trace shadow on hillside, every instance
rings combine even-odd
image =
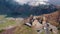
[[[56,11],[57,9],[51,5],[47,6],[40,5],[35,7],[31,6],[30,6],[27,4],[22,5],[18,5],[16,2],[16,4],[12,4],[8,2],[2,1],[0,1],[0,15],[8,15],[5,17],[15,17],[13,18],[20,17],[24,17],[22,18],[27,17],[32,14],[33,15],[37,15],[48,14]],[[47,7],[49,8],[46,8]]]

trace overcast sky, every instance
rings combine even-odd
[[[37,3],[45,4],[47,3],[41,2],[40,1],[44,1],[49,2],[56,5],[60,5],[60,0],[13,0],[16,2],[20,4],[25,4],[29,2],[31,2],[29,4],[33,5],[34,3],[37,5],[39,4]],[[38,2],[35,3],[35,1],[39,1]]]

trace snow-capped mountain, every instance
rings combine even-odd
[[[43,4],[44,5],[48,5],[50,4],[46,2],[48,2],[48,0],[33,0],[35,1],[31,1],[30,0],[29,5],[33,6],[37,6]]]
[[[28,3],[30,5],[35,6],[39,6],[37,5],[42,4],[46,5],[47,3],[48,2],[55,5],[60,5],[60,0],[13,0],[19,4],[23,4],[21,5]]]
[[[47,0],[13,0],[16,2],[20,4],[26,4],[27,3],[32,6],[39,6],[37,5],[42,4],[46,5],[48,3],[45,3],[49,1]]]
[[[13,16],[13,15],[21,15],[24,16],[24,15],[27,16],[27,15],[33,14],[33,15],[41,15],[41,14],[47,14],[47,13],[50,13],[56,11],[56,7],[54,5],[50,5],[48,6],[48,5],[46,5],[47,4],[47,0],[46,1],[41,1],[41,2],[40,1],[36,1],[34,0],[34,1],[30,0],[29,1],[25,1],[25,0],[6,0],[5,2],[4,0],[0,0],[0,6],[1,8],[0,8],[0,14],[4,14],[4,15],[7,14],[8,16],[10,15],[10,16],[12,15]],[[39,4],[44,4],[44,5],[39,5]],[[33,3],[33,2],[35,2]],[[28,5],[28,4],[30,4]],[[30,5],[32,5],[30,6]],[[27,3],[27,4],[26,3]],[[39,6],[38,5],[39,5]],[[11,14],[11,15],[10,14]]]

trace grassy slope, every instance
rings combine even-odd
[[[14,34],[37,34],[37,32],[33,29],[27,26],[23,25],[21,26],[17,26],[14,32]],[[43,32],[40,34],[44,34],[44,30]],[[53,34],[52,31],[51,34]]]
[[[16,29],[14,30],[14,34],[37,34],[35,33],[37,32],[32,29],[24,25],[23,25],[16,27]],[[5,27],[9,25],[14,25],[15,23],[15,21],[5,19],[5,16],[4,15],[0,15],[0,20],[6,21],[5,22],[0,24],[0,29]],[[44,32],[40,33],[43,34],[44,34]],[[1,33],[3,30],[0,31]],[[60,32],[60,31],[59,30],[59,32]]]
[[[14,30],[14,34],[37,34],[35,33],[37,32],[32,29],[24,25],[16,27],[15,32]]]
[[[10,25],[14,25],[15,23],[15,21],[6,19],[5,16],[6,15],[0,15],[0,21],[3,21],[1,22],[3,23],[0,22],[0,29],[6,27]]]

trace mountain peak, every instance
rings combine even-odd
[[[48,2],[48,0],[34,0],[36,1],[31,1],[30,0],[29,5],[33,6],[37,6],[42,4],[43,5],[48,5],[50,4],[46,2]]]

